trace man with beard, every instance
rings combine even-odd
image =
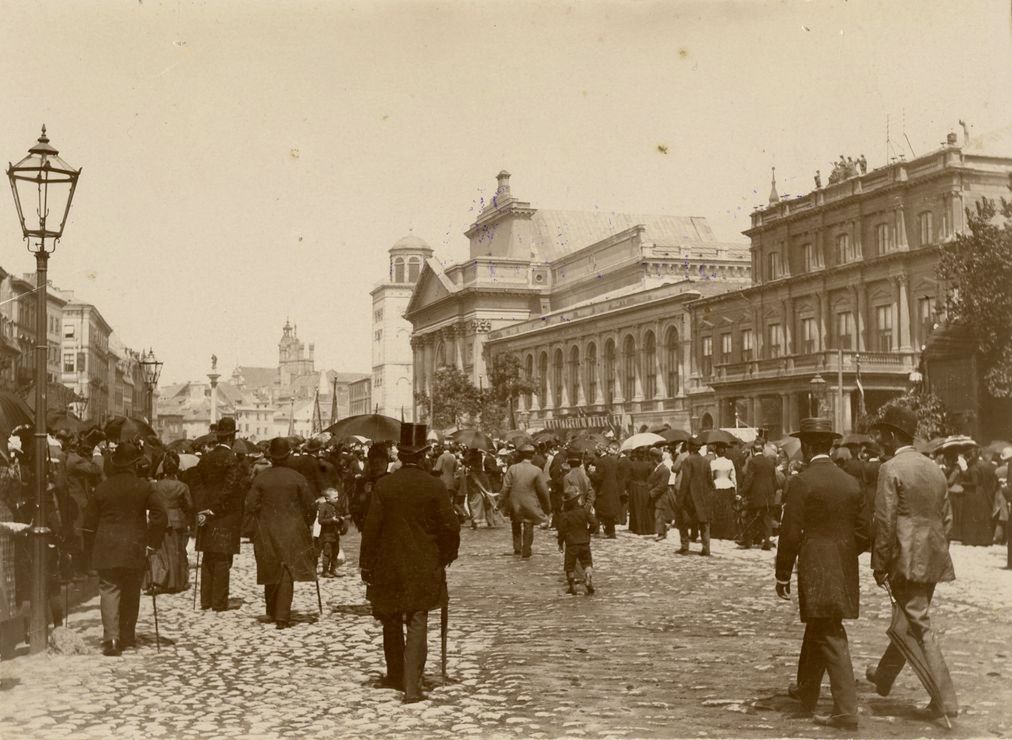
[[[398,452],[403,466],[375,483],[362,536],[359,564],[374,615],[383,625],[383,644],[387,671],[382,686],[404,690],[404,703],[424,701],[427,697],[421,690],[427,651],[428,611],[448,604],[445,568],[456,559],[460,541],[459,524],[442,483],[422,469],[420,463],[428,447],[425,425],[404,423]]]

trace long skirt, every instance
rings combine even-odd
[[[988,546],[993,543],[993,529],[992,516],[993,504],[979,487],[967,487],[963,495],[962,518],[962,541],[963,545]]]
[[[735,539],[738,535],[739,528],[735,508],[735,488],[715,489],[712,498],[711,523],[711,539]]]
[[[150,568],[143,578],[142,587],[145,591],[153,590],[157,593],[179,593],[187,590],[189,586],[189,570],[186,546],[188,539],[186,530],[168,529],[165,534],[160,548],[149,558]]]
[[[629,532],[640,535],[655,535],[654,505],[649,496],[649,492],[646,482],[632,481],[629,486],[629,497],[628,501],[629,513]]]

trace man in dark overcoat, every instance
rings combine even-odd
[[[746,526],[739,546],[747,550],[753,542],[756,529],[762,533],[762,550],[771,550],[770,538],[772,534],[772,526],[771,515],[776,499],[777,484],[775,450],[764,449],[763,454],[752,457],[748,465],[741,491],[746,510]]]
[[[681,470],[681,478],[677,500],[677,521],[680,539],[678,555],[687,555],[689,551],[689,526],[697,526],[701,534],[702,548],[700,555],[710,556],[710,513],[714,491],[714,485],[709,461],[698,453],[704,442],[698,437],[693,437],[687,444],[689,453],[682,463]]]
[[[616,449],[610,448],[602,452],[595,460],[593,464],[594,470],[589,476],[594,488],[594,499],[593,503],[597,519],[603,528],[604,536],[611,539],[616,539],[615,525],[622,519],[622,506],[621,502],[622,486],[619,473],[620,467]]]
[[[229,609],[230,571],[234,555],[239,554],[243,517],[243,498],[242,481],[244,471],[231,447],[235,440],[235,420],[228,416],[219,422],[217,428],[217,444],[202,457],[195,470],[199,489],[198,499],[202,508],[197,517],[196,549],[203,553],[200,577],[200,599],[202,608],[221,612]]]
[[[109,656],[119,656],[123,648],[134,647],[142,579],[148,565],[147,556],[160,546],[167,523],[167,514],[162,500],[151,482],[135,475],[135,468],[143,456],[140,449],[132,443],[121,443],[110,457],[111,475],[97,487],[86,506],[83,527],[91,547],[90,558],[92,566],[99,574],[100,605],[103,627],[103,654]]]
[[[791,435],[800,438],[808,468],[793,479],[785,508],[776,562],[776,592],[778,597],[789,601],[791,575],[797,560],[800,616],[806,626],[799,660],[797,693],[803,715],[813,715],[820,693],[823,675],[828,672],[834,704],[832,715],[814,717],[818,724],[851,730],[858,727],[857,695],[847,636],[842,620],[859,618],[858,555],[868,547],[866,518],[860,483],[838,467],[829,456],[831,445],[840,435],[834,432],[828,419],[808,418],[801,421],[801,430]]]
[[[658,448],[650,448],[649,455],[654,468],[649,477],[647,483],[648,494],[654,508],[654,518],[656,533],[655,539],[658,541],[666,539],[669,524],[675,517],[675,502],[672,488],[669,484],[671,470],[664,461],[662,451]]]
[[[267,619],[274,622],[278,630],[290,627],[291,606],[294,593],[294,582],[316,581],[316,554],[312,540],[312,524],[317,512],[315,497],[307,480],[302,474],[289,466],[291,459],[291,447],[288,439],[280,437],[272,440],[267,454],[272,465],[258,474],[252,484],[247,497],[246,507],[254,524],[254,554],[256,559],[258,584],[263,585]]]
[[[448,604],[445,568],[457,558],[460,539],[459,524],[442,482],[420,467],[428,447],[425,425],[403,423],[398,453],[403,467],[376,481],[362,536],[359,563],[374,616],[382,622],[386,675],[383,685],[404,690],[404,703],[414,703],[428,698],[422,693],[422,679],[427,653],[428,611]]]
[[[880,465],[874,512],[875,535],[871,564],[876,582],[880,585],[889,584],[894,598],[906,613],[912,632],[923,645],[929,668],[940,689],[943,706],[930,703],[926,711],[932,717],[958,715],[958,703],[952,680],[932,629],[929,611],[936,583],[955,580],[955,576],[949,550],[952,516],[945,475],[935,463],[915,450],[912,445],[917,425],[915,413],[900,407],[889,407],[873,430],[885,452],[894,456]],[[866,676],[880,695],[888,695],[894,681],[905,664],[904,656],[890,643],[877,667],[867,669]]]

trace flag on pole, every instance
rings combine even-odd
[[[336,375],[333,379],[332,390],[332,397],[330,417],[330,425],[334,424],[338,419],[338,408],[337,379]]]
[[[859,392],[859,416],[863,418],[866,414],[865,393],[861,379],[861,374],[860,355],[855,355],[856,369],[855,380],[857,388]]]
[[[322,417],[322,413],[319,400],[319,389],[317,389],[314,399],[314,405],[311,424],[311,434],[314,435],[321,433],[323,429]]]

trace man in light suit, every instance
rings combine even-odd
[[[875,534],[871,563],[876,582],[881,586],[888,583],[894,598],[907,614],[912,632],[922,642],[929,667],[941,690],[942,706],[930,702],[924,713],[932,718],[955,717],[958,713],[958,702],[950,675],[933,632],[928,612],[936,583],[955,580],[955,576],[949,552],[948,537],[952,527],[952,515],[945,476],[935,463],[915,450],[912,445],[917,425],[915,413],[904,408],[890,407],[873,429],[879,443],[892,458],[880,466],[874,510]],[[867,669],[866,676],[881,696],[888,695],[895,679],[905,664],[904,656],[890,643],[877,667]]]
[[[536,450],[532,444],[526,444],[518,450],[519,461],[508,468],[503,482],[501,508],[509,508],[512,525],[513,545],[514,555],[521,555],[523,559],[531,558],[535,524],[542,524],[548,521],[544,511],[550,510],[549,493],[543,470],[531,462]]]

